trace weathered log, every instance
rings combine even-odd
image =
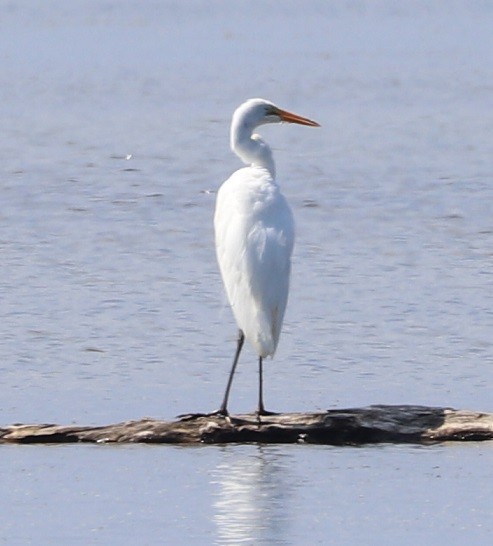
[[[476,441],[493,439],[493,414],[443,408],[405,405],[399,406],[376,405],[363,408],[333,410],[317,413],[289,413],[258,417],[254,414],[245,414],[226,418],[216,415],[193,414],[181,416],[176,421],[170,422],[152,419],[145,419],[104,426],[68,426],[48,424],[29,425],[17,424],[0,428],[0,443],[66,443],[70,442],[127,443],[210,444],[239,443],[302,443],[336,445],[358,445],[372,443],[416,443],[425,444],[449,441]]]

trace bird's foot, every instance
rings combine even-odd
[[[251,422],[241,417],[237,417],[231,416],[227,410],[220,409],[206,415],[209,417],[216,417],[223,418],[231,425],[240,425],[251,424]]]
[[[229,414],[230,415],[227,409],[222,407],[206,415],[211,416],[215,416],[220,417],[229,418]]]
[[[201,418],[213,418],[215,417],[223,419],[232,425],[250,425],[256,422],[242,417],[237,417],[231,416],[227,410],[218,409],[212,412],[206,413],[199,413],[181,414],[176,417],[181,421],[190,421]],[[256,413],[257,423],[260,423],[260,419],[258,413]],[[261,414],[264,415],[273,415],[272,411]]]
[[[189,413],[187,414],[181,414],[177,415],[177,419],[181,421],[189,421],[197,419],[203,417],[204,417],[208,414],[200,413]]]
[[[258,409],[255,413],[255,414],[257,418],[257,423],[259,427],[263,421],[262,422],[262,417],[266,417],[270,416],[279,415],[277,412],[273,412],[265,410],[263,407]]]
[[[279,413],[278,412],[274,412],[268,411],[263,408],[256,411],[256,413],[257,416],[268,416],[279,415]]]
[[[218,417],[229,418],[229,412],[219,409],[213,412],[205,413],[199,413],[201,412],[196,413],[182,414],[178,415],[177,418],[182,421],[187,421],[207,417]]]

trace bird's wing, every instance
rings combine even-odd
[[[222,186],[218,194],[215,217],[216,251],[227,294],[239,327],[261,355],[273,354],[276,348],[285,311],[289,287],[290,261],[294,238],[294,228],[292,214],[288,204],[268,175],[247,168],[239,170]]]

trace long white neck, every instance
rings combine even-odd
[[[258,134],[253,134],[253,131],[259,124],[250,122],[243,116],[234,115],[232,120],[230,140],[231,148],[242,161],[248,165],[262,167],[269,171],[273,178],[275,177],[275,165],[270,147]]]

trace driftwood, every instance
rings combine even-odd
[[[303,443],[337,445],[358,445],[372,443],[415,443],[424,444],[448,441],[476,441],[493,439],[493,414],[450,409],[408,405],[396,406],[377,405],[361,408],[329,411],[318,413],[292,413],[263,416],[259,419],[254,413],[225,418],[217,415],[192,414],[179,417],[177,421],[170,422],[152,419],[145,419],[104,426],[65,426],[48,424],[28,425],[18,424],[0,428],[0,443],[65,443],[74,442],[121,443],[213,444],[236,443]]]

